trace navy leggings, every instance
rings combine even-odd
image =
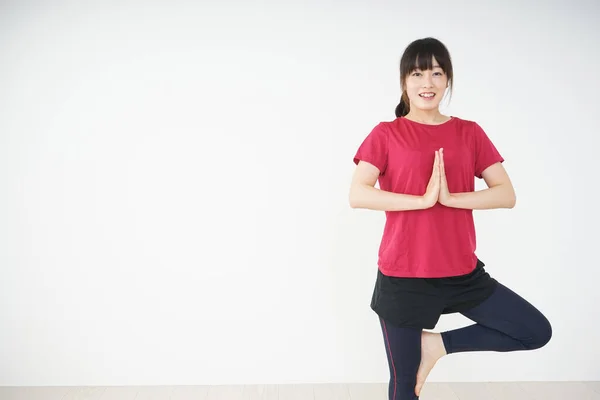
[[[486,351],[505,352],[537,349],[548,343],[552,335],[552,328],[546,317],[532,305],[499,282],[497,288],[491,296],[479,305],[461,314],[477,323],[466,327],[441,333],[447,354],[472,351]],[[418,399],[415,393],[416,377],[421,358],[421,329],[394,326],[380,318],[390,372],[389,393],[389,400],[411,400]]]

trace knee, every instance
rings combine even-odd
[[[549,321],[546,317],[542,316],[536,324],[532,332],[531,338],[525,344],[528,350],[538,349],[545,346],[551,340],[552,336],[552,327]]]

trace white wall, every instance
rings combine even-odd
[[[458,354],[442,359],[430,376],[430,381],[600,380],[598,332],[598,169],[600,28],[593,23],[600,9],[593,1],[516,2],[453,2],[343,1],[243,2],[89,2],[2,2],[0,17],[0,385],[85,385],[352,382],[387,381],[388,369],[379,324],[369,307],[384,213],[350,209],[347,201],[354,151],[377,122],[391,119],[399,98],[398,65],[402,50],[414,39],[431,35],[447,43],[455,63],[456,91],[444,113],[480,122],[502,153],[519,197],[516,209],[476,212],[480,256],[493,276],[528,299],[551,319],[555,335],[547,347],[533,352]],[[435,330],[464,326],[471,322],[460,315],[444,316]]]

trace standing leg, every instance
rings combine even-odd
[[[537,309],[524,299],[498,282],[498,287],[492,295],[481,304],[463,313],[466,317],[478,323],[466,327],[441,333],[442,338],[448,354],[453,353],[471,351],[488,351],[505,352],[521,350],[529,350],[541,348],[550,341],[552,334],[552,327],[547,318]]]
[[[389,323],[380,318],[380,320],[390,372],[389,391],[389,400],[414,400],[418,398],[414,391],[416,380],[417,372],[421,358],[421,329],[399,327]]]

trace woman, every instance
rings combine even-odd
[[[473,121],[442,115],[438,108],[447,88],[452,89],[453,73],[451,58],[444,44],[433,38],[415,40],[406,48],[400,63],[402,96],[393,121],[379,123],[362,142],[354,158],[356,166],[349,197],[351,207],[385,211],[386,222],[378,254],[378,273],[370,307],[379,315],[390,371],[389,400],[417,399],[427,376],[439,358],[447,354],[469,351],[493,351],[502,352],[537,349],[547,344],[552,335],[551,325],[544,315],[528,302],[490,276],[475,254],[476,241],[472,209],[514,208],[516,198],[512,184],[502,164],[504,160],[482,128]],[[438,333],[423,331],[435,327],[440,314],[461,313],[476,323],[467,327]],[[474,177],[485,179],[488,189],[474,191]],[[380,189],[373,187],[378,180]]]

